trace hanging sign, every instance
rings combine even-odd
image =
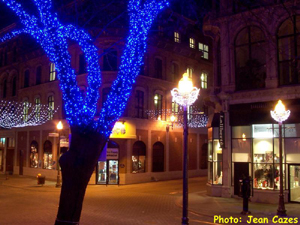
[[[220,116],[219,131],[219,140],[220,148],[224,148],[225,146],[225,121],[224,112],[220,112]]]

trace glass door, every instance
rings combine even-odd
[[[98,161],[98,179],[97,183],[100,184],[106,184],[107,174],[107,168],[106,164],[107,165],[106,161]]]
[[[109,169],[108,178],[108,184],[117,184],[119,183],[119,179],[118,175],[119,177],[118,168],[118,160],[108,160],[108,171]]]
[[[300,203],[300,184],[299,186],[300,178],[300,165],[289,165],[289,187],[290,201],[292,202],[296,202]]]

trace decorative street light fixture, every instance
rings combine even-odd
[[[171,125],[169,124],[166,125],[166,131],[169,132],[169,128],[172,127],[172,131],[173,129],[174,123],[176,119],[174,115],[173,115],[170,117]]]
[[[63,125],[61,121],[59,121],[56,127],[58,131],[58,148],[57,163],[57,180],[56,187],[61,187],[60,171],[59,161],[60,157],[60,131],[63,129]]]
[[[281,100],[279,100],[276,106],[274,111],[271,111],[271,115],[273,119],[277,121],[279,126],[279,151],[280,171],[280,186],[279,203],[277,211],[277,215],[282,216],[287,216],[284,203],[283,186],[283,171],[282,144],[282,122],[286,120],[289,116],[290,114],[290,110],[285,110],[285,106],[283,104]]]
[[[182,220],[182,224],[188,224],[188,168],[188,150],[187,146],[188,144],[187,140],[188,134],[187,111],[187,107],[191,105],[196,101],[199,94],[200,89],[193,87],[193,84],[191,79],[189,78],[187,73],[184,73],[183,76],[179,82],[178,87],[179,88],[174,88],[171,92],[173,99],[173,101],[182,106],[183,106],[184,110],[184,116],[183,114],[184,122],[184,135],[183,158],[183,205]]]

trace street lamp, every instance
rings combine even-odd
[[[60,156],[60,132],[63,128],[63,125],[61,121],[59,121],[56,127],[58,131],[58,148],[57,163],[57,180],[56,187],[61,187],[60,170],[59,162]]]
[[[280,186],[279,203],[277,211],[277,215],[282,216],[287,216],[284,203],[283,186],[283,168],[282,149],[282,122],[286,120],[289,116],[290,114],[290,110],[285,110],[285,106],[283,104],[281,100],[279,100],[276,106],[274,111],[271,111],[271,115],[274,120],[278,122],[279,128],[279,152],[280,172]]]
[[[169,132],[170,125],[172,127],[172,131],[173,129],[174,123],[176,118],[175,117],[173,114],[170,118],[171,124],[172,125],[168,124],[166,126],[166,131]]]
[[[187,73],[184,73],[183,76],[179,82],[178,87],[179,88],[174,88],[171,92],[173,99],[173,101],[182,106],[183,106],[184,110],[184,134],[183,157],[183,203],[182,220],[182,224],[188,224],[188,168],[188,143],[187,139],[188,135],[187,114],[187,107],[191,105],[196,101],[199,94],[200,89],[193,87],[193,84],[191,79],[189,78]]]

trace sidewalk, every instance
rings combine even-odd
[[[273,221],[272,220],[276,215],[278,204],[249,203],[249,211],[251,211],[251,215],[241,215],[242,207],[242,198],[231,198],[211,197],[206,195],[206,179],[202,177],[200,178],[192,178],[189,180],[190,186],[189,201],[188,205],[190,221],[190,225],[209,224],[253,224],[253,218],[257,218],[257,224],[284,224],[277,222],[278,218]],[[85,200],[86,204],[85,208],[85,212],[90,213],[100,207],[99,203],[96,199],[101,192],[101,201],[106,198],[106,204],[108,213],[113,209],[117,210],[119,218],[123,218],[128,212],[128,208],[136,203],[134,196],[138,196],[142,199],[145,195],[147,200],[151,195],[153,205],[157,204],[164,209],[167,205],[173,209],[169,212],[169,216],[174,214],[177,220],[180,224],[181,213],[182,197],[181,180],[174,180],[172,181],[165,181],[139,184],[115,186],[110,186],[88,185],[88,194],[89,198]],[[9,176],[7,180],[5,175],[0,174],[0,186],[4,186],[21,189],[19,191],[28,190],[31,192],[37,191],[50,198],[56,200],[53,202],[58,202],[60,188],[55,188],[56,181],[50,181],[46,179],[45,186],[37,185],[37,179],[32,177],[15,175]],[[290,203],[285,204],[288,216],[293,222],[293,224],[300,224],[300,204]],[[162,222],[164,211],[156,212],[148,202],[144,200],[139,207],[149,211],[154,210],[153,217],[161,217],[156,220]],[[89,215],[85,217],[82,224],[93,224],[90,220],[99,218],[98,214]],[[115,205],[111,206],[111,202],[117,199],[123,199],[123,201],[118,200],[119,205],[117,209]],[[56,212],[56,208],[49,205],[49,209],[53,210],[52,217]],[[136,216],[136,208],[131,211],[133,219]],[[173,223],[165,222],[164,225],[174,225]],[[222,216],[217,219],[214,221],[214,216]],[[138,224],[135,219],[133,224]],[[163,205],[162,199],[164,199],[165,205]],[[236,223],[232,220],[236,218]],[[152,223],[156,225],[161,223]],[[141,214],[141,219],[144,217]],[[139,194],[137,190],[141,191]],[[253,216],[250,223],[251,216]],[[295,217],[298,221],[294,220]],[[102,211],[104,210],[102,205]],[[142,225],[149,223],[143,223]]]

